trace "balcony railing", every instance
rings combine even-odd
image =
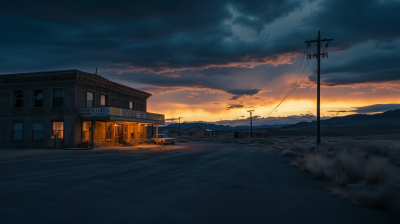
[[[134,118],[152,121],[160,121],[164,122],[165,118],[166,117],[162,114],[158,114],[145,112],[141,111],[125,109],[112,107],[103,107],[99,108],[82,108],[80,112],[82,117],[87,117],[92,116],[90,117],[107,116],[114,116],[119,117]]]

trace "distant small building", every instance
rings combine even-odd
[[[204,129],[203,127],[199,126],[192,126],[192,127],[182,130],[182,135],[186,135],[202,137],[207,136],[218,136],[218,131],[213,131],[209,129]]]
[[[184,128],[181,132],[182,135],[197,136],[205,136],[206,132],[205,134],[206,130],[203,127],[199,126],[192,126],[192,127],[185,129]]]
[[[236,132],[234,132],[233,138],[269,138],[269,133],[270,132],[266,131],[253,130],[252,134],[250,130],[246,130],[248,131]]]

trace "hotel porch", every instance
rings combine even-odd
[[[100,147],[107,147],[127,145],[138,145],[147,143],[147,125],[156,125],[156,133],[158,133],[158,125],[162,125],[165,124],[164,115],[124,109],[108,107],[104,107],[102,108],[87,108],[81,109],[82,131],[82,146],[85,147],[95,148]]]

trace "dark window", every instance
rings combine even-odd
[[[32,140],[42,140],[43,136],[43,122],[33,122],[32,125]]]
[[[14,91],[13,100],[13,106],[18,108],[23,107],[23,91]]]
[[[114,125],[110,124],[106,124],[106,139],[112,139],[112,126]]]
[[[22,140],[23,138],[23,123],[21,122],[14,122],[12,128],[13,128],[12,137],[13,140]]]
[[[101,95],[100,104],[102,106],[107,106],[107,105],[108,101],[107,103],[108,99],[106,98],[109,98],[105,95]]]
[[[53,106],[63,106],[64,93],[63,89],[54,89],[53,92]]]
[[[131,101],[129,103],[129,109],[134,110],[134,103],[135,102]]]
[[[33,96],[33,106],[36,107],[43,107],[43,90],[34,90],[33,93],[34,93]]]
[[[87,108],[89,108],[93,107],[93,93],[91,92],[87,92],[87,106],[86,104]]]

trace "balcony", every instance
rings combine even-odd
[[[163,114],[159,114],[151,113],[140,111],[126,109],[111,107],[103,107],[99,108],[80,108],[80,115],[82,120],[105,121],[117,121],[136,122],[150,124],[161,125],[165,125],[165,117]]]

